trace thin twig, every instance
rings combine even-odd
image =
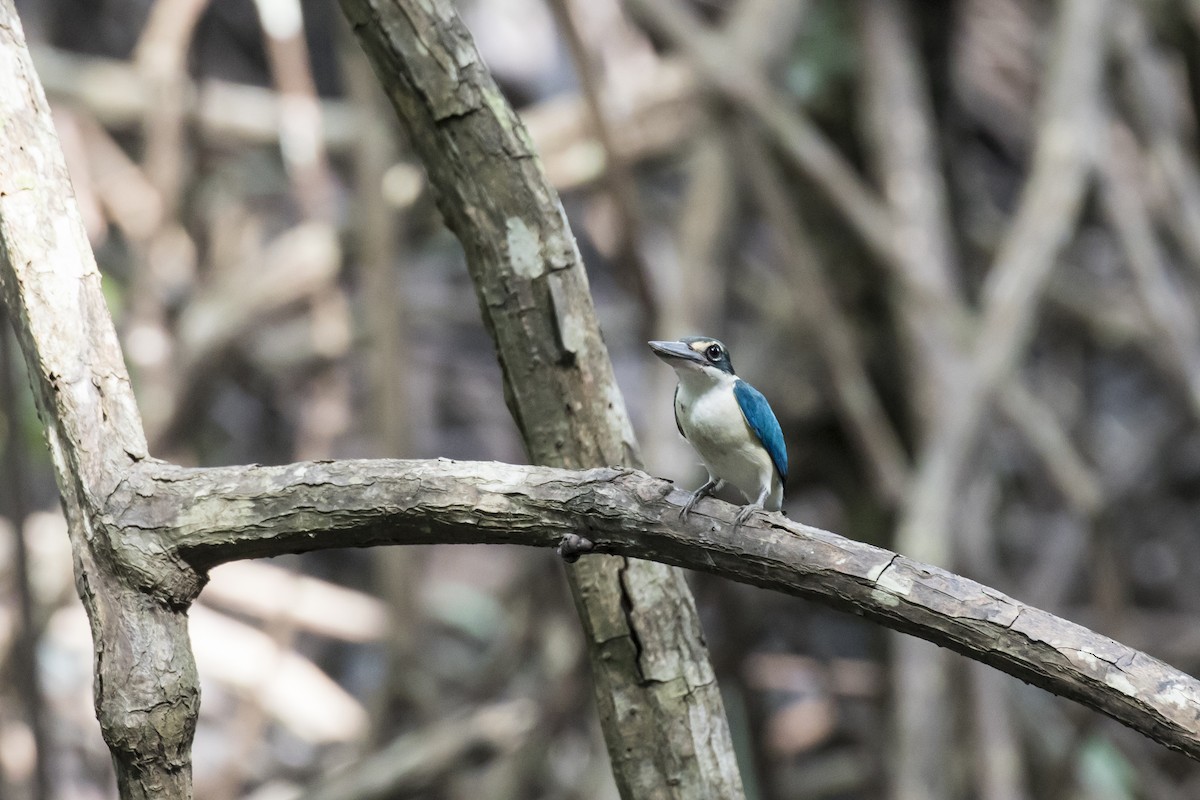
[[[980,776],[978,797],[982,800],[1025,800],[1029,796],[1023,789],[1026,783],[1024,759],[1012,719],[1011,704],[1007,696],[1012,682],[980,664],[971,664],[968,673],[971,693],[976,711],[974,718],[975,748],[977,767]]]
[[[186,164],[185,124],[187,89],[190,81],[187,69],[187,57],[194,31],[210,0],[155,0],[134,51],[135,67],[147,90],[148,102],[144,105],[143,130],[145,136],[144,163],[147,175],[166,203],[163,217],[174,217],[182,191]]]
[[[195,245],[178,220],[191,151],[186,136],[186,88],[190,81],[187,69],[192,37],[209,0],[156,0],[135,49],[135,67],[148,92],[140,127],[145,142],[140,171],[152,191],[143,193],[145,206],[156,206],[141,225],[145,235],[132,241],[135,265],[127,292],[127,313],[123,322],[125,339],[130,343],[129,354],[145,399],[147,422],[156,423],[163,408],[157,399],[168,397],[174,384],[173,359],[167,304],[171,298],[184,295],[195,275]],[[110,162],[120,169],[125,158],[119,147],[109,148]],[[98,143],[114,145],[101,130],[91,138]],[[148,341],[156,344],[148,347],[135,344]],[[106,193],[113,198],[116,186]]]
[[[941,420],[960,401],[960,388],[967,375],[970,343],[965,336],[980,324],[963,300],[957,281],[959,269],[946,189],[937,160],[936,124],[911,23],[905,17],[904,6],[892,0],[872,0],[863,6],[863,48],[874,56],[866,61],[866,117],[887,200],[895,215],[895,246],[890,268],[900,273],[897,297],[912,356],[917,365],[909,381],[922,442],[933,422]],[[1063,495],[1076,507],[1093,514],[1099,501],[1098,482],[1050,410],[1016,376],[1001,387],[1001,404],[1031,448],[1041,458]],[[899,548],[910,553],[910,543],[897,542]],[[923,287],[919,292],[903,291],[905,286]]]
[[[643,236],[639,192],[630,164],[616,144],[617,137],[606,106],[600,77],[596,75],[592,56],[573,15],[572,0],[549,0],[548,5],[568,45],[592,128],[604,154],[604,180],[616,220],[616,246],[612,255],[617,271],[631,287],[641,307],[639,338],[648,339],[656,334],[659,304],[640,245]]]
[[[936,429],[920,459],[917,476],[897,538],[906,551],[921,552],[940,564],[949,558],[947,528],[959,480],[995,388],[1012,373],[1031,330],[1037,304],[1059,251],[1073,231],[1095,157],[1099,85],[1105,51],[1106,0],[1064,0],[1052,51],[1055,55],[1042,101],[1032,170],[1010,227],[983,288],[983,310],[970,369],[943,424]]]
[[[847,161],[808,118],[794,109],[788,99],[773,90],[758,71],[729,59],[726,43],[721,35],[707,28],[676,0],[625,0],[636,16],[681,49],[686,54],[708,86],[750,112],[776,142],[829,197],[872,250],[886,259],[893,253],[892,224],[888,211]]]
[[[1113,118],[1107,124],[1108,152],[1098,161],[1102,204],[1107,219],[1123,248],[1140,302],[1159,341],[1164,344],[1176,372],[1187,388],[1193,415],[1200,415],[1200,325],[1194,309],[1171,274],[1166,255],[1156,237],[1149,208],[1137,185],[1141,158],[1131,132]]]
[[[734,48],[728,61],[745,63],[768,73],[788,54],[813,4],[811,0],[791,0],[787,3],[776,0],[739,0],[730,12],[724,26],[724,35]]]
[[[907,457],[865,369],[863,357],[850,324],[837,305],[801,219],[779,180],[767,153],[753,132],[745,130],[739,140],[752,186],[779,240],[778,251],[790,274],[786,283],[794,309],[806,320],[817,342],[823,360],[834,387],[834,403],[854,442],[860,450],[875,484],[882,496],[892,502],[899,502],[908,478]]]
[[[1148,152],[1170,194],[1170,201],[1162,209],[1193,271],[1200,272],[1200,169],[1192,145],[1185,142],[1188,130],[1195,131],[1196,119],[1186,117],[1190,103],[1185,100],[1189,91],[1180,78],[1186,68],[1182,63],[1173,71],[1164,54],[1154,46],[1143,6],[1122,0],[1114,5],[1113,46],[1125,69],[1130,107],[1139,124]],[[1200,30],[1200,2],[1189,0],[1185,5],[1194,30]]]
[[[333,222],[335,217],[335,188],[322,137],[318,133],[321,129],[321,105],[312,73],[304,29],[304,18],[300,0],[256,0],[271,76],[278,93],[279,103],[279,141],[281,153],[298,203],[306,219]]]
[[[151,84],[133,67],[123,61],[73,53],[43,46],[34,48],[36,65],[52,98],[86,108],[107,127],[120,130],[140,123],[151,100]],[[633,93],[627,118],[617,132],[616,148],[630,163],[666,152],[693,133],[698,111],[695,101],[696,87],[689,70],[668,59],[658,59],[640,91]],[[185,116],[206,140],[271,145],[279,142],[282,101],[273,89],[206,78],[186,85],[179,94],[188,99]],[[600,145],[592,136],[583,99],[568,96],[551,98],[523,109],[522,116],[553,183],[561,190],[580,188],[601,178],[604,160],[595,156]],[[345,154],[357,147],[365,123],[347,102],[325,98],[320,100],[319,128],[311,133],[320,137],[328,153]]]
[[[421,793],[436,785],[439,778],[450,772],[516,751],[535,731],[541,711],[532,700],[516,699],[481,707],[467,716],[439,721],[426,728],[403,735],[370,757],[325,779],[300,796],[299,800],[382,800]]]
[[[998,392],[999,407],[1008,419],[1023,435],[1025,440],[1034,450],[1071,506],[1085,517],[1091,517],[1098,513],[1105,503],[1101,483],[1093,468],[1082,457],[1051,410],[1037,399],[1023,382],[1013,381],[1004,385]]]
[[[895,545],[899,551],[938,564],[950,563],[952,555],[951,520],[968,459],[994,388],[1012,373],[1032,323],[1036,303],[1059,249],[1073,229],[1086,184],[1102,56],[1104,4],[1070,0],[1064,4],[1053,50],[1056,57],[1043,99],[1033,170],[1009,230],[987,278],[977,336],[967,364],[954,337],[957,319],[963,316],[954,288],[952,242],[944,192],[933,154],[931,114],[920,87],[898,5],[879,0],[866,7],[865,32],[882,56],[871,82],[876,99],[875,129],[890,199],[896,212],[896,264],[918,290],[904,300],[902,315],[918,359],[916,404],[925,429],[916,476],[896,530]],[[941,759],[951,740],[947,664],[937,651],[903,640],[893,641],[896,749],[891,797],[901,800],[950,797],[953,790]]]
[[[864,62],[864,118],[885,197],[892,215],[893,248],[886,262],[897,275],[900,290],[893,293],[913,368],[908,380],[912,395],[910,401],[920,441],[952,401],[963,365],[963,330],[955,327],[959,319],[968,317],[958,290],[958,260],[945,185],[937,159],[936,125],[926,79],[905,7],[894,0],[871,0],[862,5],[862,48],[872,56]]]

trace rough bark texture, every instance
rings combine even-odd
[[[493,337],[505,381],[506,400],[534,463],[576,468],[615,464],[638,465],[636,443],[596,320],[584,268],[557,195],[546,179],[524,127],[486,70],[465,27],[445,0],[343,0],[342,5],[425,165],[447,222],[464,246],[486,326]],[[722,704],[691,595],[681,573],[663,565],[609,557],[588,559],[567,571],[588,639],[598,705],[618,788],[625,798],[738,798],[743,793]]]
[[[151,532],[173,546],[175,555],[199,570],[232,559],[338,547],[387,544],[496,543],[554,547],[567,532],[587,536],[602,552],[660,561],[799,596],[862,615],[894,629],[919,636],[1100,711],[1171,748],[1200,759],[1200,682],[1152,657],[965,578],[882,549],[774,516],[753,518],[736,536],[731,533],[736,507],[713,501],[680,522],[679,510],[688,497],[669,482],[631,469],[601,468],[582,471],[439,459],[428,461],[348,461],[198,470],[161,466],[154,477],[144,470],[115,494],[107,526]],[[658,666],[642,657],[643,667],[653,676]],[[606,557],[585,555],[581,563]]]
[[[29,368],[39,412],[48,440],[72,540],[78,589],[90,617],[95,649],[95,691],[98,720],[112,753],[122,797],[190,797],[190,747],[198,705],[198,683],[186,628],[186,604],[201,587],[196,573],[159,548],[127,539],[104,522],[103,509],[117,485],[146,458],[146,443],[115,332],[100,290],[100,278],[76,205],[45,97],[34,73],[12,0],[0,0],[0,282]]]

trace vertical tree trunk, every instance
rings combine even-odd
[[[637,448],[594,313],[585,271],[556,193],[548,183],[525,130],[485,68],[465,28],[446,0],[342,0],[342,4],[425,164],[445,218],[464,246],[486,326],[494,339],[505,382],[506,399],[534,463],[572,468],[638,463]],[[678,569],[618,557],[592,555],[567,570],[587,634],[601,718],[618,786],[624,798],[740,798],[743,794],[724,711],[689,591]]]
[[[97,716],[112,754],[122,798],[191,798],[190,748],[199,701],[198,682],[186,627],[186,606],[202,585],[195,572],[152,545],[116,535],[105,513],[108,502],[125,491],[123,482],[147,456],[145,438],[113,326],[100,287],[100,278],[77,206],[42,88],[36,78],[12,0],[0,0],[0,118],[5,132],[0,137],[0,281],[29,369],[39,415],[45,428],[71,536],[78,590],[89,615],[94,643]]]

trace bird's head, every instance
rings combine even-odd
[[[722,380],[734,375],[729,353],[724,344],[718,340],[707,337],[684,337],[677,341],[652,341],[648,343],[653,352],[662,360],[676,370],[680,377],[702,375],[712,380]]]

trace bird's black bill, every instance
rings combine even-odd
[[[705,358],[683,342],[675,341],[650,341],[648,343],[653,352],[661,359],[669,363],[673,361],[690,361],[698,363],[706,363]]]

